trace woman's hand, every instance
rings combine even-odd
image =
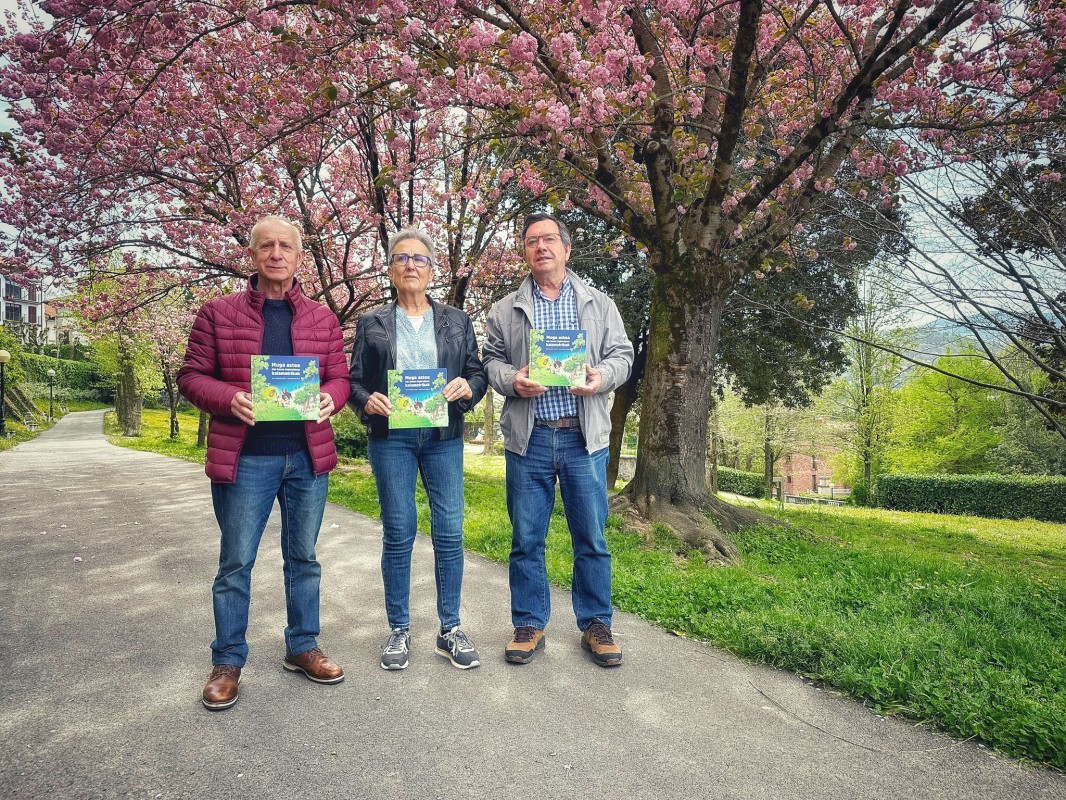
[[[447,401],[452,402],[461,399],[470,399],[472,396],[472,391],[468,382],[465,378],[457,377],[448,383],[442,391],[444,396]]]
[[[375,414],[387,417],[391,414],[391,405],[388,397],[379,392],[375,392],[370,395],[364,408],[367,415]]]

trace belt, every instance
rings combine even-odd
[[[536,427],[546,427],[558,429],[576,429],[580,428],[580,422],[578,417],[573,416],[550,420],[544,419],[537,419],[534,423]]]

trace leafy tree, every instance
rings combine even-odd
[[[1031,407],[1023,398],[1009,397],[1004,400],[1004,411],[1002,420],[995,430],[1001,441],[989,452],[988,461],[993,471],[1003,474],[1066,475],[1066,444]]]
[[[20,340],[4,326],[0,326],[0,348],[9,352],[11,356],[10,360],[5,366],[5,381],[10,385],[14,385],[25,379],[25,373],[19,359],[22,349]]]
[[[1001,379],[997,372],[974,350],[967,352],[942,356],[933,364],[941,371],[919,368],[900,390],[891,432],[891,443],[886,456],[893,469],[901,472],[970,474],[992,471],[991,451],[1000,444],[1001,435],[997,430],[1004,420],[1003,395],[984,385]]]
[[[862,308],[844,330],[847,367],[829,386],[819,403],[826,416],[839,423],[828,430],[835,435],[833,445],[841,450],[834,460],[843,481],[853,489],[852,497],[861,504],[873,503],[876,497],[876,478],[883,471],[898,383],[902,382],[904,363],[898,352],[908,347],[910,340],[907,330],[907,308],[890,286],[893,277],[880,268],[871,268],[862,273]]]
[[[1026,400],[1049,428],[1066,440],[1066,254],[1061,247],[1066,238],[1066,194],[1061,183],[1066,156],[1062,121],[1021,138],[1004,134],[991,138],[988,147],[963,163],[945,165],[920,177],[903,179],[908,192],[915,200],[913,232],[907,238],[911,246],[906,264],[911,283],[906,288],[927,313],[966,333],[1004,380],[995,383],[1003,391]],[[1034,371],[1047,379],[1033,382]]]

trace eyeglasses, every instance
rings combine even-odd
[[[420,268],[428,267],[432,263],[429,256],[418,254],[413,255],[402,253],[397,253],[392,255],[392,265],[397,266],[406,266],[409,261],[413,261],[416,266]]]
[[[524,238],[523,242],[526,249],[533,249],[537,247],[542,243],[550,247],[558,244],[561,240],[561,236],[555,233],[536,236],[531,236]]]

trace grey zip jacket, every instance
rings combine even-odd
[[[533,319],[533,278],[527,275],[517,290],[496,303],[490,311],[483,350],[483,361],[491,387],[505,398],[500,422],[506,449],[521,456],[525,455],[534,422],[535,398],[522,398],[516,394],[513,384],[516,373],[529,361],[529,336]],[[615,303],[609,296],[585,283],[567,268],[566,274],[574,288],[579,326],[587,332],[587,364],[601,371],[602,385],[599,393],[589,397],[576,397],[581,428],[590,454],[608,446],[611,427],[607,395],[628,380],[634,358],[634,351]]]

